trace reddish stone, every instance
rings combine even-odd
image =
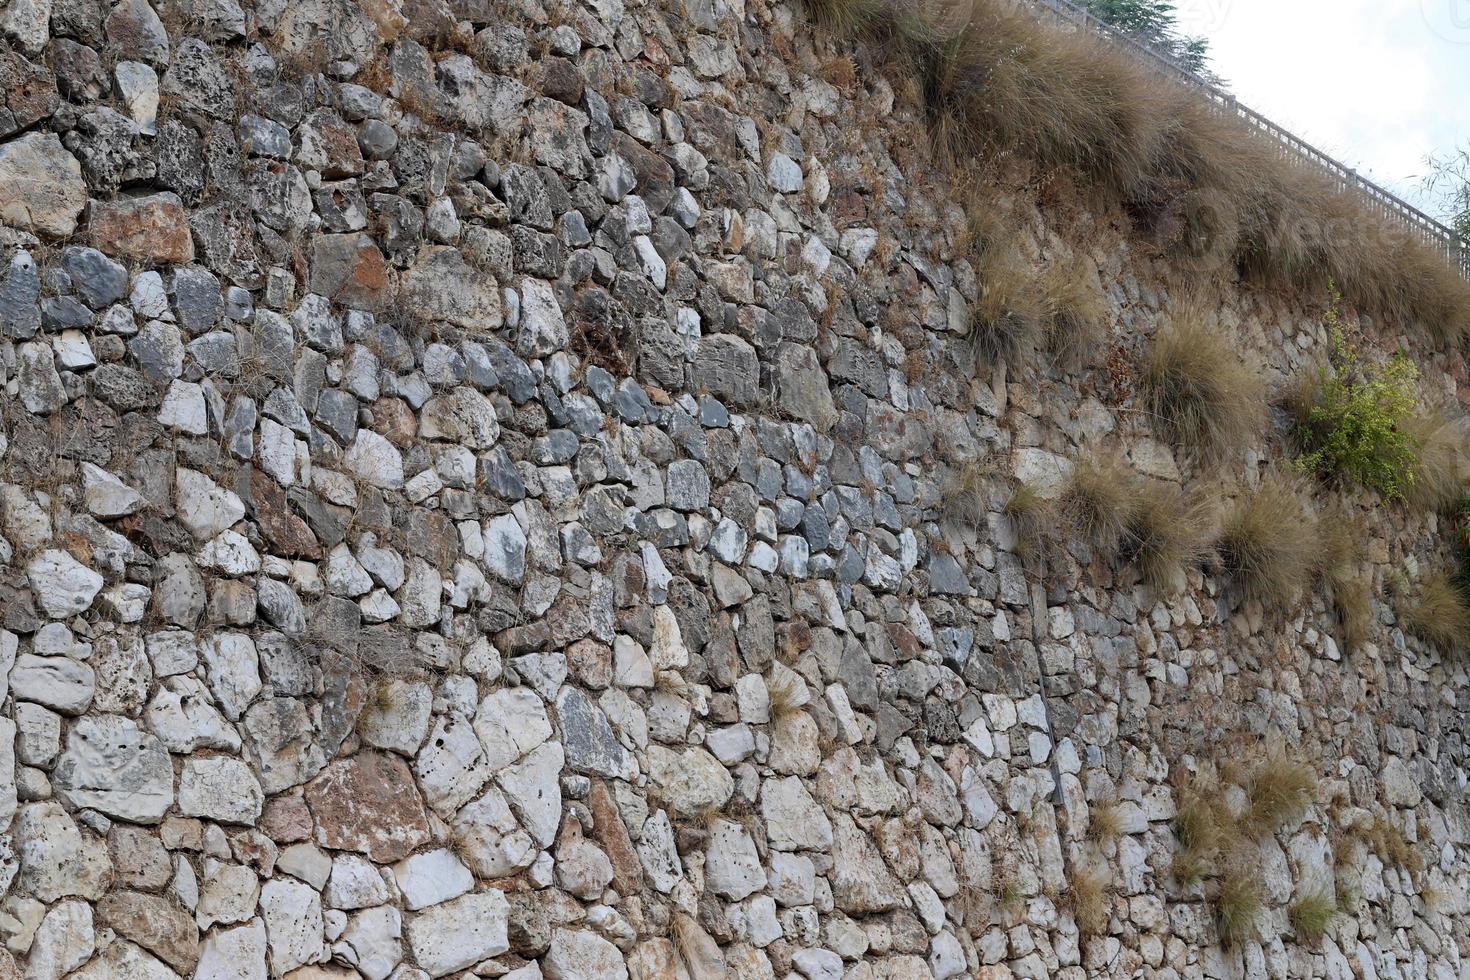
[[[612,793],[604,782],[593,782],[589,798],[589,804],[594,823],[592,834],[607,855],[612,866],[615,886],[622,895],[637,894],[642,885],[642,867]]]
[[[50,72],[28,61],[19,54],[12,51],[0,51],[0,109],[8,110],[12,120],[6,120],[0,112],[0,136],[6,136],[51,115],[59,107],[59,93],[54,79]]]
[[[290,509],[285,491],[267,475],[258,472],[252,475],[249,495],[254,514],[264,536],[274,552],[288,556],[312,559],[321,558],[322,550],[317,538],[305,521]]]
[[[160,193],[141,197],[124,197],[109,201],[91,201],[88,220],[92,240],[99,249],[108,254],[152,264],[188,264],[194,260],[193,241],[180,198],[172,193]]]
[[[132,891],[117,891],[106,895],[97,906],[98,922],[151,952],[186,976],[193,971],[199,954],[198,930],[192,917],[164,898]]]
[[[360,175],[364,171],[365,165],[354,128],[329,110],[321,110],[308,117],[300,128],[299,135],[301,146],[297,159],[298,165],[319,170],[323,177],[332,180]]]
[[[589,639],[583,639],[572,644],[566,651],[568,667],[572,677],[584,687],[599,690],[607,688],[612,680],[612,652],[610,647]]]
[[[273,797],[265,805],[260,822],[261,829],[273,840],[282,845],[308,840],[312,831],[312,815],[303,798],[297,794]]]
[[[309,282],[311,291],[351,309],[377,310],[383,306],[389,295],[390,278],[388,268],[377,246],[369,236],[362,234],[322,234],[313,239]]]
[[[390,863],[401,859],[431,838],[426,811],[407,763],[396,757],[374,752],[364,752],[331,764],[305,787],[305,797],[316,824],[316,840],[324,847],[363,853],[376,863]]]
[[[417,420],[411,408],[401,399],[384,397],[378,400],[372,405],[373,428],[391,443],[401,449],[407,448],[415,441],[417,432]]]

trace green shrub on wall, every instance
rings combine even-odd
[[[1363,364],[1356,351],[1334,331],[1334,349],[1329,363],[1307,377],[1298,393],[1296,408],[1296,437],[1301,450],[1299,462],[1306,469],[1327,477],[1368,486],[1392,500],[1404,499],[1413,487],[1421,447],[1411,425],[1417,403],[1418,368],[1401,354],[1379,365]]]

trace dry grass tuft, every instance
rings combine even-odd
[[[1253,937],[1264,905],[1258,870],[1247,863],[1234,868],[1221,879],[1216,900],[1216,922],[1220,941],[1228,948],[1238,948]]]
[[[1029,558],[1038,555],[1044,542],[1047,517],[1051,510],[1049,502],[1041,496],[1035,488],[1025,483],[1018,483],[1002,508],[1002,513],[1009,519],[1015,539],[1017,554]]]
[[[1461,476],[1462,463],[1466,455],[1465,435],[1459,425],[1442,411],[1431,410],[1410,417],[1403,423],[1411,440],[1418,448],[1417,460],[1405,496],[1410,505],[1420,510],[1447,513],[1465,498],[1465,483]]]
[[[945,485],[940,505],[942,519],[953,527],[976,529],[983,526],[989,511],[990,482],[994,472],[993,466],[978,459],[973,459],[961,464],[950,476]]]
[[[1043,317],[1042,332],[1045,346],[1059,364],[1071,367],[1084,363],[1097,351],[1107,333],[1107,312],[1101,291],[1080,260],[1065,264],[1052,264],[1046,269],[1041,282]]]
[[[977,274],[980,284],[980,297],[972,313],[970,339],[978,358],[991,362],[1014,364],[1036,349],[1043,337],[1044,321],[1048,315],[1047,302],[1029,266],[1016,248],[997,245],[986,249],[977,262]]]
[[[1208,793],[1206,785],[1192,785],[1182,789],[1174,823],[1174,831],[1180,846],[1173,863],[1171,874],[1180,885],[1189,886],[1197,883],[1211,874],[1226,843],[1230,821],[1215,793]]]
[[[1140,372],[1141,387],[1148,409],[1174,442],[1207,455],[1222,455],[1244,448],[1264,431],[1264,387],[1257,373],[1248,366],[1219,333],[1208,328],[1200,311],[1187,310],[1174,317],[1155,338]]]
[[[1454,652],[1464,647],[1470,636],[1470,603],[1461,584],[1450,574],[1444,571],[1437,571],[1429,574],[1419,582],[1418,587],[1400,603],[1399,615],[1403,626],[1409,632],[1446,653]]]
[[[1380,816],[1375,818],[1371,828],[1365,833],[1366,840],[1373,850],[1386,864],[1416,873],[1424,868],[1424,857],[1418,848],[1408,840],[1401,828],[1389,818]]]
[[[1085,937],[1094,937],[1106,934],[1111,912],[1111,900],[1108,890],[1108,879],[1105,869],[1093,868],[1075,868],[1071,880],[1071,901],[1073,914],[1081,934]]]
[[[1363,196],[1339,188],[1333,176],[1282,153],[1279,145],[1233,114],[1224,112],[1193,89],[1160,77],[1122,49],[1086,31],[1059,29],[1002,0],[965,0],[926,6],[887,0],[805,0],[816,22],[836,32],[873,42],[881,61],[906,67],[935,127],[936,156],[965,161],[1014,155],[1033,163],[1039,172],[1073,174],[1090,188],[1123,204],[1144,226],[1174,223],[1185,260],[1220,269],[1232,265],[1260,284],[1319,290],[1336,281],[1354,306],[1388,321],[1411,323],[1445,346],[1470,334],[1470,287],[1442,254],[1383,215]]]
[[[1298,938],[1307,943],[1315,943],[1321,941],[1338,910],[1335,896],[1327,888],[1302,896],[1289,908],[1289,918]]]
[[[1254,839],[1262,839],[1301,817],[1314,798],[1317,790],[1317,777],[1310,768],[1279,753],[1274,753],[1251,774],[1244,787],[1249,801],[1247,810],[1238,821],[1241,830]]]
[[[809,701],[809,695],[804,680],[794,671],[774,663],[766,681],[770,716],[773,722],[788,718],[799,712]]]
[[[1361,568],[1365,555],[1365,545],[1369,532],[1361,517],[1339,504],[1328,509],[1318,521],[1318,570],[1324,583],[1330,588],[1332,602],[1340,624],[1340,646],[1350,652],[1371,639],[1373,622],[1370,585]]]
[[[1075,467],[1069,484],[1058,501],[1058,510],[1069,531],[1088,540],[1095,549],[1108,557],[1117,553],[1134,517],[1137,504],[1137,479],[1125,460],[1118,456],[1104,458],[1085,460]]]
[[[1137,565],[1143,581],[1161,595],[1173,592],[1186,568],[1198,564],[1206,555],[1213,525],[1212,508],[1203,498],[1186,494],[1178,485],[1158,480],[1145,480],[1138,485],[1136,506],[1131,514],[1124,537],[1123,556]]]
[[[1087,836],[1089,840],[1101,844],[1110,843],[1117,840],[1122,835],[1122,820],[1117,801],[1105,800],[1093,804],[1089,812]]]
[[[1319,566],[1320,543],[1317,538],[1317,521],[1300,480],[1278,472],[1265,475],[1256,492],[1239,499],[1225,518],[1217,545],[1225,568],[1246,600],[1254,600],[1269,608],[1288,608],[1310,583]]]

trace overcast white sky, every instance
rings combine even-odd
[[[1242,101],[1315,145],[1438,216],[1438,210],[1417,187],[1425,155],[1470,144],[1470,0],[1176,0],[1183,32],[1209,37],[1213,66]]]

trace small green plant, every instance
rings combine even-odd
[[[1324,888],[1301,897],[1290,907],[1289,917],[1298,938],[1311,944],[1320,941],[1338,910],[1335,895],[1328,889]]]
[[[1356,483],[1376,490],[1389,500],[1404,500],[1414,488],[1422,443],[1411,427],[1416,407],[1418,372],[1413,363],[1399,353],[1377,365],[1364,363],[1356,349],[1334,328],[1330,360],[1303,379],[1292,401],[1299,466],[1326,478]]]

